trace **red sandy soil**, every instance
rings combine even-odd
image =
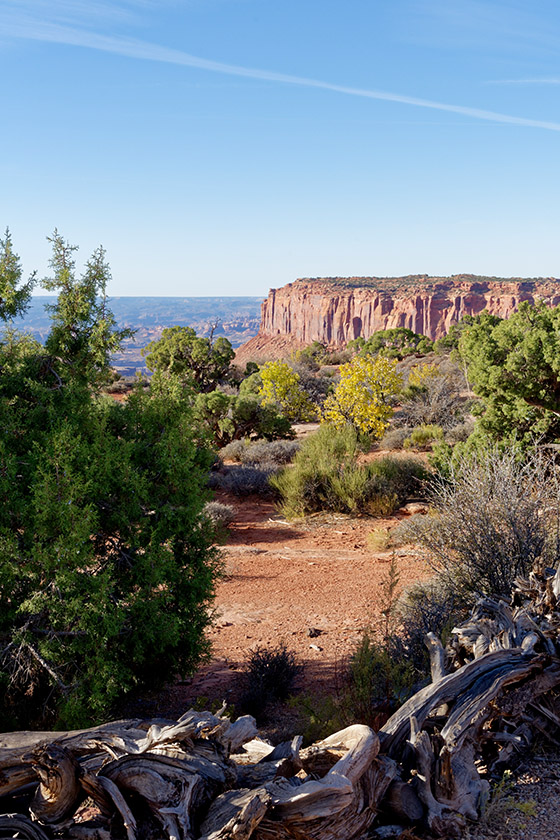
[[[312,693],[333,691],[348,658],[366,628],[378,626],[386,603],[384,582],[387,578],[393,551],[375,552],[368,546],[367,537],[372,530],[390,528],[423,506],[410,505],[390,518],[352,518],[344,515],[320,514],[296,522],[286,522],[271,501],[252,497],[247,500],[217,492],[216,500],[234,506],[236,513],[223,553],[226,575],[217,587],[214,624],[208,633],[212,646],[212,660],[191,679],[175,686],[158,699],[159,713],[182,713],[188,705],[202,698],[211,701],[235,698],[240,672],[253,650],[259,647],[275,647],[282,641],[294,652],[303,668],[301,688]],[[425,565],[412,548],[395,550],[400,589],[429,575]],[[320,631],[317,635],[309,635],[309,630]]]

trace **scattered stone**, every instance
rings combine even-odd
[[[397,838],[402,834],[404,830],[404,826],[394,825],[384,825],[377,828],[372,831],[373,835],[380,840],[390,840],[390,838]]]
[[[399,513],[403,513],[410,516],[421,514],[428,514],[428,507],[425,503],[417,502],[412,502],[405,505],[399,509]]]
[[[312,627],[308,627],[307,633],[308,637],[313,638],[314,638],[320,635],[323,631],[317,628]]]
[[[320,652],[323,649],[319,646],[315,644],[311,644],[309,645],[310,649]]]

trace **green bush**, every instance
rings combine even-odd
[[[327,510],[351,513],[367,513],[371,515],[388,515],[400,506],[411,493],[417,490],[426,475],[424,467],[415,459],[385,457],[371,463],[362,465],[356,462],[359,451],[357,434],[350,426],[338,431],[328,426],[323,426],[304,441],[292,465],[270,479],[271,485],[279,491],[282,501],[282,511],[288,517],[295,517],[318,511]]]
[[[216,390],[207,393],[197,394],[194,403],[194,420],[217,447],[224,447],[230,442],[252,436],[269,440],[294,437],[290,421],[270,406],[262,406],[256,395],[241,393],[237,396],[226,394],[222,391]]]
[[[415,678],[414,667],[406,656],[395,656],[395,651],[388,639],[383,642],[376,642],[367,631],[357,646],[351,658],[349,670],[346,703],[352,711],[354,721],[364,723],[378,729],[382,726],[394,711],[412,695]]]
[[[412,430],[409,436],[404,441],[402,446],[406,449],[423,449],[430,448],[433,443],[443,441],[444,435],[443,429],[437,425],[422,425]]]
[[[0,673],[0,716],[8,727],[53,726],[75,728],[106,718],[129,690],[157,686],[175,674],[191,672],[209,650],[203,633],[210,621],[209,606],[220,565],[202,509],[207,497],[206,482],[212,455],[198,443],[186,390],[174,377],[154,377],[149,394],[139,385],[123,404],[98,394],[99,386],[110,380],[109,357],[124,335],[115,328],[103,294],[107,270],[101,248],[94,254],[81,281],[73,276],[72,249],[56,234],[53,238],[52,278],[48,290],[61,292],[51,312],[55,328],[49,337],[50,353],[29,337],[11,333],[0,340]],[[0,270],[0,287],[6,281]]]

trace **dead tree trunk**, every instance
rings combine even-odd
[[[537,569],[526,579],[517,581],[511,605],[489,599],[480,600],[469,620],[454,630],[446,652],[432,633],[427,640],[432,664],[432,682],[407,701],[377,733],[363,725],[354,725],[302,750],[300,737],[274,748],[258,738],[253,718],[243,717],[232,724],[226,716],[189,711],[176,722],[148,724],[139,720],[122,721],[85,731],[61,733],[12,733],[0,736],[0,820],[0,839],[48,840],[58,837],[92,840],[161,838],[188,840],[362,840],[374,824],[419,824],[438,837],[457,837],[467,820],[476,820],[488,792],[488,780],[479,771],[480,766],[500,770],[530,743],[535,732],[560,731],[560,709],[556,706],[554,689],[560,686],[560,576]]]

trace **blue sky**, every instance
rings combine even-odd
[[[0,76],[3,80],[2,129],[0,133],[0,226],[9,226],[26,270],[47,274],[48,236],[56,226],[85,260],[99,243],[106,247],[113,274],[111,295],[259,295],[302,276],[331,276],[474,273],[503,276],[559,276],[560,96],[560,4],[553,0],[199,0],[0,0]]]

